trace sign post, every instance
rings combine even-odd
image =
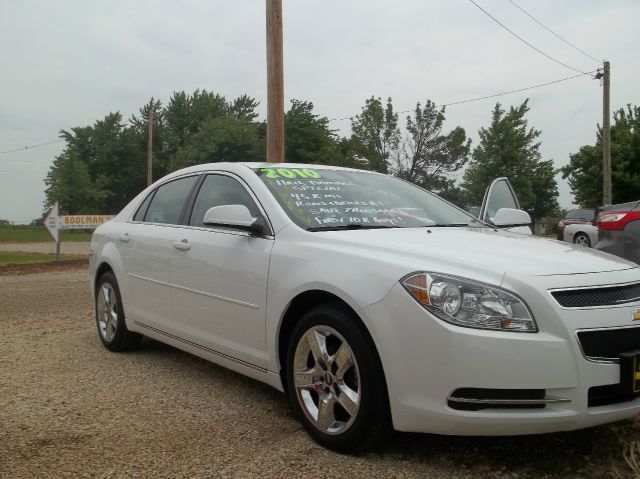
[[[60,257],[60,247],[59,234],[57,222],[59,214],[58,212],[59,208],[59,203],[56,201],[52,208],[49,211],[47,215],[44,220],[44,225],[47,230],[53,239],[56,243],[56,262]]]
[[[60,230],[75,229],[95,229],[100,225],[112,219],[114,215],[93,215],[89,214],[85,215],[59,215],[59,205],[56,201],[43,222],[45,227],[56,243],[56,260],[60,260],[60,248],[61,244],[60,237]]]

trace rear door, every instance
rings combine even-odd
[[[144,326],[169,333],[173,332],[173,321],[170,294],[171,286],[170,263],[174,253],[173,240],[189,196],[199,176],[189,176],[170,181],[158,187],[143,203],[131,222],[127,224],[119,239],[121,253],[125,274],[123,295],[126,299],[125,309],[129,318]]]

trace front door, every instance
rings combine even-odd
[[[266,301],[269,259],[274,240],[270,237],[255,237],[246,232],[238,230],[206,227],[203,223],[204,215],[209,208],[229,204],[243,204],[255,217],[261,213],[251,195],[239,180],[226,174],[210,174],[204,180],[197,194],[187,225],[176,231],[174,239],[176,247],[172,256],[171,266],[173,287],[171,291],[176,332],[178,336],[221,355],[260,367],[266,367],[265,338]]]

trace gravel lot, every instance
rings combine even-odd
[[[49,254],[55,254],[56,250],[56,245],[52,240],[51,242],[39,243],[0,243],[0,251],[7,252],[23,252]],[[61,244],[61,254],[78,255],[89,255],[90,243],[88,242],[63,242]]]
[[[15,275],[0,275],[0,463],[0,478],[56,477],[152,477],[275,477],[426,478],[605,477],[616,467],[622,477],[633,477],[622,456],[623,444],[640,438],[633,421],[571,433],[509,438],[467,438],[397,434],[388,445],[368,454],[356,457],[338,455],[316,446],[292,417],[285,396],[268,387],[154,341],[144,341],[141,351],[125,354],[111,354],[100,345],[94,326],[85,270]]]

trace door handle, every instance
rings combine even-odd
[[[119,236],[120,241],[123,242],[129,242],[130,238],[129,234],[128,233],[124,233]]]
[[[185,251],[190,250],[191,246],[191,244],[185,239],[173,243],[174,248],[180,250]]]

